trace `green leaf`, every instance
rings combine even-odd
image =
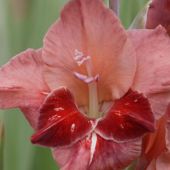
[[[146,18],[148,7],[149,6],[148,3],[142,8],[144,9],[140,10],[136,17],[134,19],[132,23],[129,28],[130,29],[140,29],[145,28]]]
[[[135,17],[138,13],[144,6],[148,0],[127,0],[129,1],[125,0],[121,0],[120,3],[121,1],[120,12],[121,10],[120,17],[122,21],[122,22],[126,28],[128,28],[134,19]]]

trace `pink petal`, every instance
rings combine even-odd
[[[154,30],[134,30],[129,32],[129,36],[130,36],[136,49],[137,55],[137,70],[133,85],[133,89],[140,91],[146,95],[151,103],[152,108],[157,118],[159,118],[165,113],[167,106],[167,105],[170,101],[170,75],[169,77],[170,69],[170,39],[163,28],[160,26]]]
[[[72,146],[72,147],[61,148],[57,148],[53,149],[53,156],[55,160],[59,166],[61,170],[71,170],[69,169],[79,170],[77,169],[85,170],[87,169],[88,163],[90,159],[90,141],[84,140],[82,141],[80,141]]]
[[[143,135],[144,133],[154,131],[154,120],[150,105],[147,99],[143,95],[136,92],[130,91],[124,96],[124,97],[116,101],[110,110],[103,119],[100,120],[96,128],[97,133],[98,133],[102,136],[107,139],[112,139],[118,141],[125,141],[129,140],[134,139]]]
[[[170,105],[167,112],[168,117],[166,117],[167,122],[165,126],[166,130],[165,138],[166,140],[166,149],[163,150],[162,154],[160,154],[158,158],[156,160],[156,170],[169,170],[170,168],[170,114],[169,116],[170,112]]]
[[[39,108],[41,104],[40,102],[38,105],[38,102],[35,106],[31,105],[33,106],[24,107],[20,108],[21,112],[24,113],[25,118],[29,121],[30,124],[33,129],[37,129],[39,116]]]
[[[119,170],[126,167],[127,166],[131,163],[131,161],[138,157],[140,153],[140,144],[139,140],[137,141],[121,143],[121,144],[110,141],[105,140],[97,135],[97,141],[94,153],[92,158],[91,153],[91,148],[92,142],[91,138],[85,138],[84,140],[80,141],[72,146],[73,147],[61,148],[56,148],[53,150],[53,154],[54,158],[59,165],[61,166],[61,170],[72,170],[70,169],[77,170]]]
[[[33,108],[38,108],[42,102],[45,96],[41,93],[48,90],[47,86],[43,80],[42,73],[42,69],[43,63],[41,59],[41,51],[35,51],[30,49],[26,51],[19,54],[0,69],[0,83],[1,81],[0,88],[0,108],[12,108],[17,107],[29,110],[31,111],[27,112],[26,116],[34,128],[36,123],[38,116],[38,112],[31,112],[32,107]]]
[[[168,33],[170,34],[170,0],[152,0],[152,1],[148,10],[147,17],[146,28],[152,29],[157,27],[157,26],[161,24],[161,25],[165,27]]]
[[[143,140],[143,148],[142,155],[139,160],[137,167],[138,167],[137,170],[141,170],[145,169],[150,170],[161,170],[161,166],[162,167],[168,166],[168,161],[170,161],[170,157],[168,156],[170,152],[170,121],[169,123],[170,118],[168,114],[170,113],[170,107],[169,107],[166,114],[160,118],[157,122],[157,128],[155,132],[156,133],[146,135]]]
[[[154,133],[148,134],[143,138],[142,153],[139,159],[137,166],[138,167],[137,170],[142,170],[148,168],[152,169],[152,168],[156,166],[155,164],[157,157],[158,157],[166,150],[165,135],[165,129],[167,116],[165,115],[158,121],[157,122],[156,127],[156,131]]]
[[[103,4],[102,0],[71,0],[62,11],[60,20],[55,23],[49,30],[44,40],[43,57],[44,60],[48,65],[46,76],[46,80],[52,90],[64,85],[70,89],[79,105],[87,104],[88,98],[88,86],[84,82],[77,79],[73,73],[77,72],[83,75],[87,75],[87,72],[84,65],[79,67],[74,60],[76,49],[82,52],[86,56],[91,56],[93,68],[93,76],[99,75],[98,88],[100,101],[103,100],[107,100],[119,98],[126,93],[131,85],[134,76],[136,63],[134,51],[130,42],[128,39],[125,31],[116,17],[111,10],[107,9]]]
[[[165,150],[166,146],[165,135],[166,119],[167,119],[166,115],[164,116],[160,119],[159,120],[158,122],[157,120],[157,125],[155,133],[149,134],[143,139],[143,151],[146,156],[149,162],[152,159],[157,157]]]
[[[32,137],[32,143],[52,147],[69,145],[76,142],[87,135],[90,131],[92,127],[92,125],[90,121],[86,116],[79,112],[74,102],[71,92],[64,88],[61,88],[54,91],[49,95],[40,109],[40,114],[38,130]]]

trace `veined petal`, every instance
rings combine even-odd
[[[44,91],[48,91],[48,88],[46,84],[43,79],[42,74],[43,63],[41,59],[41,50],[35,51],[31,49],[28,50],[23,52],[19,54],[14,58],[13,58],[5,65],[0,69],[0,108],[15,108],[13,107],[26,108],[28,110],[32,108],[38,108],[42,102],[44,98],[44,94],[43,93]],[[28,111],[26,115],[26,116],[33,127],[35,127],[36,122],[38,117],[37,112],[31,113],[33,112]]]
[[[98,89],[100,101],[119,98],[127,92],[132,83],[136,66],[135,53],[130,41],[127,37],[126,32],[121,25],[119,21],[112,11],[106,8],[101,0],[71,0],[65,7],[61,13],[61,17],[49,30],[44,39],[43,58],[46,63],[47,63],[48,67],[46,71],[46,80],[52,90],[62,86],[66,86],[70,89],[79,105],[87,104],[88,96],[88,85],[74,77],[73,71],[84,75],[88,73],[83,65],[79,67],[74,60],[75,54],[75,50],[81,51],[86,56],[90,56],[92,61],[93,69],[93,76],[99,75],[98,85]]]
[[[153,30],[137,30],[129,31],[129,35],[131,38],[135,47],[136,47],[137,57],[137,70],[132,89],[139,91],[143,93],[148,97],[152,107],[153,111],[156,116],[156,118],[160,118],[165,112],[167,108],[167,106],[170,101],[170,75],[169,77],[170,69],[170,39],[163,27],[160,26]]]
[[[53,150],[53,154],[54,158],[59,165],[61,166],[61,170],[68,170],[72,169],[77,170],[108,170],[120,170],[124,168],[130,164],[132,160],[133,160],[139,156],[140,152],[140,140],[135,141],[131,142],[127,142],[119,144],[112,141],[108,141],[104,139],[97,135],[97,139],[94,152],[92,156],[91,148],[92,142],[92,138],[85,138],[84,140],[80,141],[71,147],[63,148],[56,148]]]
[[[90,120],[83,114],[79,112],[74,102],[74,100],[70,92],[70,91],[63,87],[52,92],[49,95],[45,101],[40,109],[40,116],[39,120],[38,129],[36,133],[32,136],[32,143],[51,147],[62,146],[70,145],[76,142],[87,135],[89,135],[88,134],[92,128],[92,124]]]
[[[116,100],[114,104],[105,116],[104,118],[103,118],[99,121],[95,131],[103,137],[103,138],[112,140],[117,141],[126,141],[134,139],[138,137],[140,137],[147,132],[151,132],[154,131],[154,119],[153,114],[151,110],[150,105],[147,99],[143,95],[136,92],[134,92],[130,90],[125,96],[118,100]]]

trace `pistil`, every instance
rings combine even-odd
[[[98,96],[97,86],[98,78],[99,80],[99,75],[93,75],[93,66],[92,61],[90,56],[86,56],[81,52],[77,50],[75,50],[75,56],[74,58],[77,64],[80,66],[83,64],[85,65],[87,71],[87,75],[83,75],[83,74],[76,72],[74,72],[74,75],[79,79],[86,83],[87,83],[89,92],[89,109],[88,114],[91,118],[95,118],[99,116]]]

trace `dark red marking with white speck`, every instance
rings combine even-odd
[[[137,138],[141,136],[145,133],[154,131],[154,118],[148,100],[143,95],[138,93],[131,90],[124,96],[120,99],[115,101],[113,106],[111,108],[105,115],[103,118],[100,118],[96,126],[93,126],[93,120],[89,118],[78,110],[75,104],[73,97],[70,92],[70,91],[64,88],[59,88],[61,89],[56,90],[49,95],[40,109],[40,113],[39,124],[37,131],[32,137],[32,143],[52,147],[61,146],[65,146],[70,145],[84,138],[92,133],[96,133],[103,138],[107,140],[107,139],[112,140],[116,142],[122,142],[130,140]]]

